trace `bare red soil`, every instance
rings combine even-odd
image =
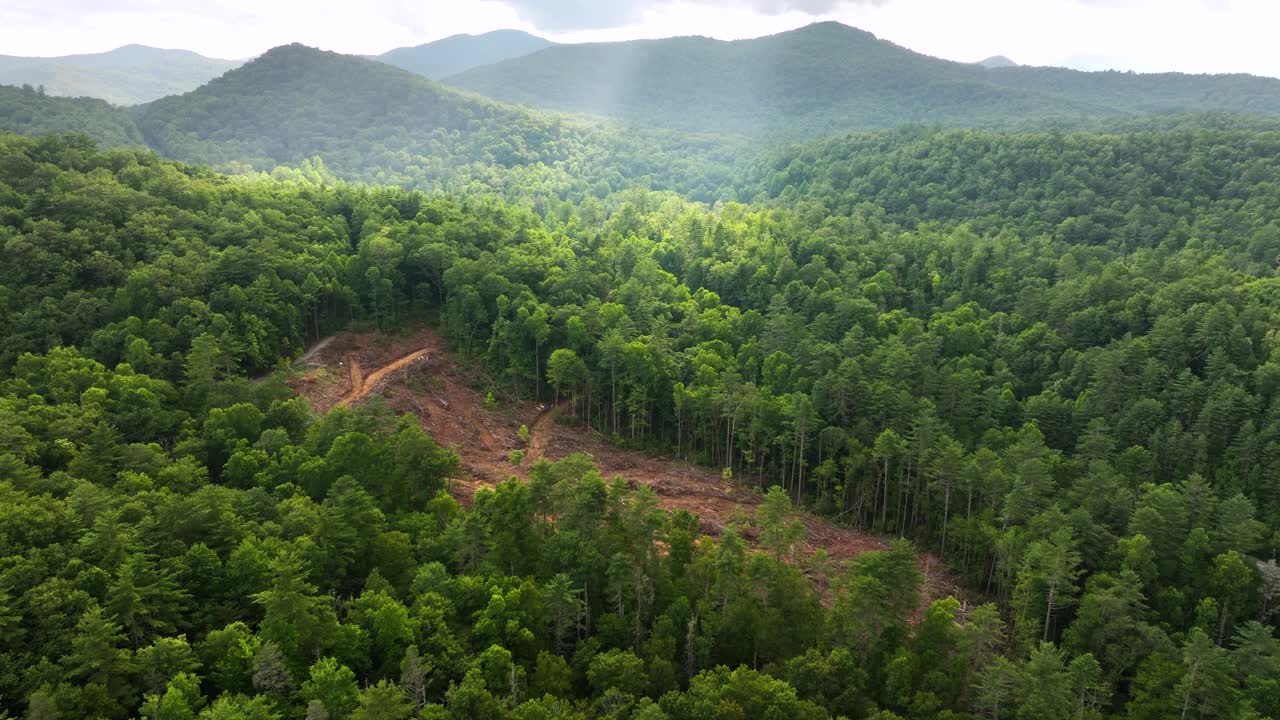
[[[618,448],[571,418],[568,406],[506,399],[492,410],[486,408],[484,394],[474,388],[487,385],[482,368],[448,351],[444,340],[433,329],[421,328],[401,337],[362,333],[340,334],[309,356],[306,366],[291,379],[291,385],[318,413],[359,403],[380,393],[394,411],[416,415],[425,431],[442,445],[453,448],[461,458],[464,474],[451,483],[451,491],[460,502],[469,505],[476,491],[512,477],[526,478],[529,467],[539,459],[557,460],[576,452],[590,455],[605,478],[621,477],[634,486],[644,485],[653,488],[663,509],[684,509],[699,516],[703,533],[715,536],[732,524],[749,540],[755,539],[751,521],[763,497],[757,489],[723,479],[718,472],[677,459]],[[885,540],[804,512],[797,514],[807,530],[804,546],[807,555],[822,548],[837,563],[888,546]],[[930,554],[922,554],[922,568],[926,576],[926,594],[931,598],[960,594],[960,584]],[[512,450],[524,451],[522,463],[513,466],[508,458]],[[517,432],[521,424],[529,427],[529,441],[522,443]]]

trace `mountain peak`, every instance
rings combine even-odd
[[[459,34],[421,45],[394,49],[375,58],[383,62],[432,79],[438,79],[460,73],[470,69],[524,56],[557,45],[550,41],[519,30],[501,29],[479,35]]]
[[[118,105],[132,105],[147,102],[168,95],[187,92],[222,74],[239,62],[205,57],[189,50],[158,48],[140,44],[127,44],[105,52],[51,57],[20,57],[0,56],[0,84],[44,86],[49,95],[77,97],[96,97]]]
[[[275,57],[287,55],[310,55],[337,54],[335,53],[329,53],[316,47],[306,45],[299,42],[295,42],[274,47],[263,53],[259,58]]]
[[[985,59],[974,64],[984,67],[993,69],[998,68],[1019,67],[1019,64],[1007,57],[1002,55],[997,55]]]
[[[779,34],[784,35],[796,35],[803,36],[808,35],[845,36],[868,40],[874,40],[879,39],[874,34],[868,31],[836,21],[819,21]]]

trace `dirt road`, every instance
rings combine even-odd
[[[332,343],[336,336],[331,335],[321,340],[308,349],[304,355],[298,359],[297,363],[305,363],[309,362],[328,347]]]
[[[429,348],[421,348],[384,365],[368,376],[364,376],[358,361],[353,358],[349,358],[350,378],[351,389],[336,404],[340,407],[348,407],[354,403],[364,399],[380,388],[381,384],[393,374],[410,366],[419,361],[428,357]]]
[[[532,464],[544,456],[552,438],[552,434],[558,417],[563,414],[566,406],[557,404],[543,411],[538,415],[533,424],[529,426],[529,439],[525,454],[525,464]]]

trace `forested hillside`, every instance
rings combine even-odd
[[[105,101],[96,99],[53,97],[33,86],[19,87],[0,85],[0,130],[27,135],[45,135],[53,133],[76,133],[86,135],[104,147],[136,148],[144,146],[143,138],[132,116],[127,110],[115,107]]]
[[[731,42],[695,37],[559,46],[527,57],[483,67],[446,79],[447,83],[509,102],[679,129],[752,134],[812,136],[859,128],[893,126],[904,122],[961,125],[1021,124],[1047,115],[1077,123],[1092,115],[1110,115],[1110,110],[1081,106],[1033,93],[1000,88],[982,81],[981,70],[916,54],[838,23],[825,23],[769,37]]]
[[[0,611],[0,696],[11,714],[35,717],[644,718],[767,717],[932,718],[1275,717],[1280,671],[1276,623],[1280,529],[1276,257],[1276,134],[1236,129],[1113,136],[912,131],[841,139],[819,157],[802,148],[766,166],[765,206],[705,205],[641,190],[573,203],[546,196],[535,212],[481,196],[431,197],[399,189],[351,187],[304,171],[238,179],[132,152],[95,152],[77,140],[0,137],[0,295],[4,295],[0,459]],[[315,417],[278,379],[244,380],[352,321],[386,328],[431,318],[504,389],[550,402],[561,396],[577,421],[625,446],[674,454],[721,468],[727,481],[771,489],[761,511],[712,541],[689,515],[660,513],[648,491],[598,477],[584,457],[534,468],[529,481],[482,490],[467,510],[443,493],[458,463],[408,419],[372,407]],[[919,607],[920,569],[905,541],[840,568],[805,553],[789,512],[795,502],[862,529],[913,539],[965,577],[972,597]]]
[[[573,148],[561,149],[560,142],[573,140],[574,127],[561,118],[542,117],[457,92],[381,63],[293,45],[276,48],[249,64],[215,80],[191,95],[166,98],[142,108],[138,120],[150,144],[165,155],[223,165],[241,163],[260,169],[299,162],[313,155],[324,155],[325,163],[339,172],[379,168],[389,174],[406,165],[423,165],[419,172],[437,178],[447,166],[473,161],[504,166],[565,159]]]
[[[1040,93],[1096,106],[1116,108],[1129,113],[1183,113],[1213,110],[1274,116],[1280,113],[1280,79],[1243,74],[1221,75],[1193,75],[1178,73],[1140,73],[1113,71],[1088,72],[1056,67],[999,67],[989,69],[985,76],[986,81],[1002,87]]]
[[[570,112],[586,113],[642,124],[684,129],[788,137],[814,137],[842,131],[916,124],[993,128],[1096,127],[1114,119],[1146,113],[1195,113],[1209,111],[1280,115],[1280,80],[1248,76],[1136,75],[1132,73],[1090,73],[1054,68],[992,68],[943,60],[916,53],[840,23],[822,23],[759,39],[726,42],[700,37],[558,46],[527,57],[477,68],[445,81],[505,101]]]
[[[105,100],[116,105],[133,105],[151,101],[166,96],[190,91],[240,64],[236,61],[208,58],[185,50],[169,50],[130,44],[107,52],[56,57],[34,57],[0,56],[0,84],[43,86],[48,94],[71,97],[91,97]]]
[[[1131,250],[1175,237],[1217,241],[1240,252],[1252,247],[1255,272],[1265,272],[1275,260],[1273,237],[1277,226],[1267,208],[1276,201],[1273,179],[1280,176],[1280,124],[1224,120],[1215,128],[1214,118],[1191,118],[1169,129],[1134,128],[1115,134],[1045,132],[1014,134],[972,130],[902,130],[855,134],[814,142],[768,153],[745,174],[741,196],[785,206],[812,202],[837,215],[874,214],[911,228],[928,223],[965,224],[977,232],[1016,231],[1025,235],[1049,234],[1074,244],[1105,245]]]
[[[495,190],[522,188],[525,193],[604,194],[636,184],[674,189],[698,199],[716,199],[720,188],[729,184],[727,163],[719,159],[733,152],[733,145],[716,139],[660,132],[626,133],[614,127],[554,114],[544,114],[466,94],[378,62],[294,45],[281,47],[187,95],[166,98],[138,109],[138,122],[150,146],[168,157],[205,163],[234,172],[302,164],[317,156],[336,177],[423,189],[458,188],[477,181]]]
[[[511,30],[498,30],[480,35],[455,35],[418,46],[397,48],[377,56],[377,60],[402,68],[431,79],[439,79],[474,68],[528,55],[556,44],[550,41],[521,31]]]

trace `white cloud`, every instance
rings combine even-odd
[[[927,0],[898,0],[875,9],[848,8],[840,13],[840,18],[914,50],[958,60],[977,60],[989,55],[1004,54],[1023,64],[1060,65],[1084,58],[1093,70],[1099,65],[1134,71],[1243,72],[1280,76],[1280,57],[1272,51],[1274,28],[1280,27],[1280,3],[1263,0],[991,0],[963,3]]]

